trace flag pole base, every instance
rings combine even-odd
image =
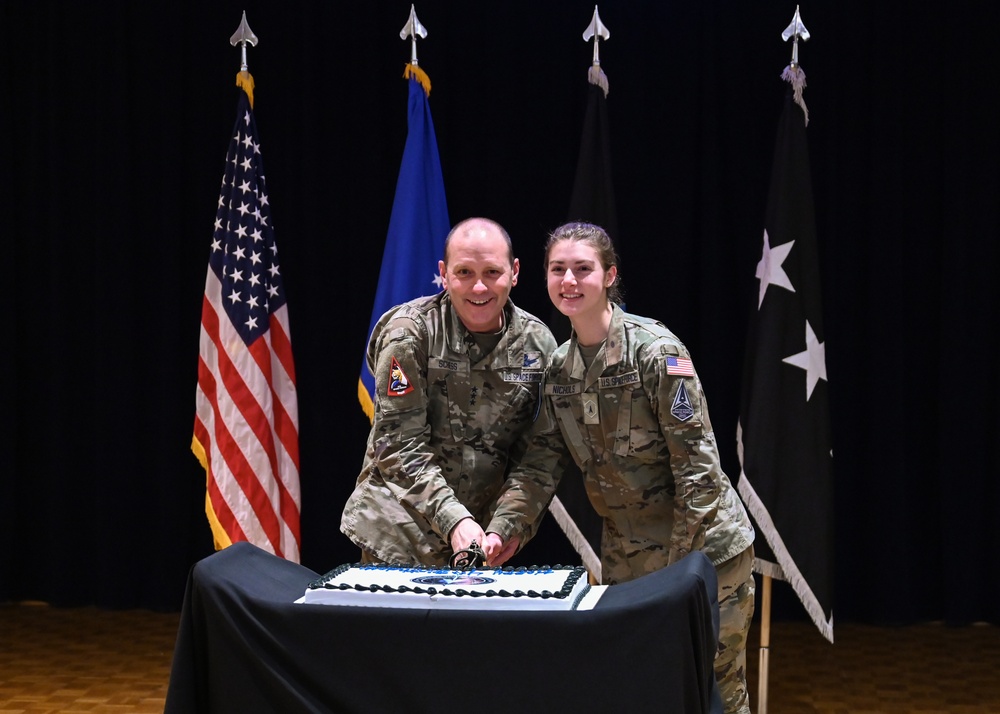
[[[768,693],[769,661],[771,594],[772,578],[768,575],[762,575],[761,609],[761,627],[759,661],[758,692],[758,701],[757,714],[767,714]]]
[[[769,648],[761,647],[759,654],[759,660],[760,680],[758,686],[758,697],[757,714],[767,714],[768,690],[768,683],[767,676],[769,657]]]

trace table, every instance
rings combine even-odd
[[[715,569],[704,555],[696,552],[674,565],[631,582],[609,587],[593,610],[562,612],[508,612],[368,608],[294,603],[318,574],[303,566],[276,557],[248,543],[237,543],[196,563],[188,578],[165,707],[165,714],[276,712],[417,713],[456,710],[503,714],[543,712],[713,713],[722,712],[713,670],[718,628]]]

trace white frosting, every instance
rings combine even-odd
[[[482,610],[543,610],[554,611],[575,609],[589,588],[585,570],[581,567],[461,570],[374,565],[340,566],[308,586],[302,601],[306,603],[380,607]]]

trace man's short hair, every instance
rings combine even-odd
[[[448,251],[452,237],[456,235],[460,229],[475,221],[481,221],[495,227],[503,238],[507,246],[509,263],[513,265],[514,259],[512,243],[510,236],[504,228],[498,223],[491,219],[479,217],[473,217],[464,220],[455,225],[448,234],[445,241],[443,261],[447,266],[448,258],[447,260]]]

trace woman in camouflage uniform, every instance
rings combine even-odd
[[[703,390],[685,345],[660,322],[626,313],[619,306],[617,265],[612,242],[602,227],[572,222],[553,231],[546,248],[547,285],[551,302],[570,319],[574,335],[550,357],[545,388],[565,441],[582,472],[589,499],[604,521],[601,552],[603,583],[621,583],[665,567],[697,549],[705,553],[716,567],[719,585],[720,639],[715,668],[726,712],[750,713],[745,676],[745,648],[754,606],[753,528],[735,489],[723,472]]]

